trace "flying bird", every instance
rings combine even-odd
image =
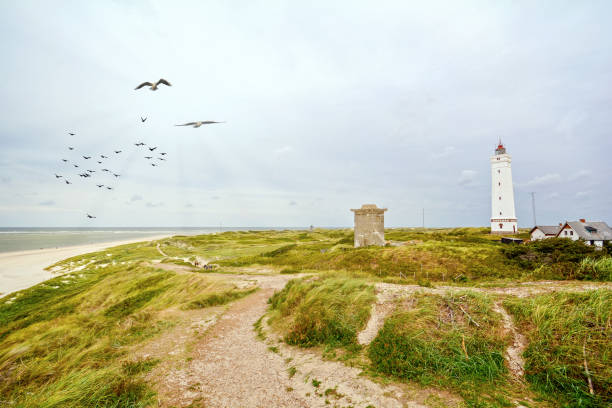
[[[112,190],[112,187],[107,186],[107,188],[106,186],[107,190]]]
[[[68,150],[74,150],[74,147],[70,147],[71,146],[67,147],[70,149]]]
[[[95,185],[99,188],[100,188],[104,186],[103,184],[99,184],[101,185]]]
[[[161,157],[156,158],[161,161],[165,161],[165,159]]]
[[[120,177],[120,174],[116,174],[114,173],[112,174],[116,177]]]
[[[143,117],[139,117],[141,118],[141,122],[145,123],[144,122],[148,119],[148,117],[142,118]]]
[[[71,136],[74,136],[76,134],[74,133],[69,132],[67,133]]]
[[[101,155],[99,156],[102,158],[109,158],[107,156]]]
[[[226,122],[208,121],[199,121],[195,122],[191,122],[183,124],[177,125],[174,126],[191,126],[195,128],[198,128],[203,125],[213,124],[220,123],[224,123]]]
[[[168,153],[164,152],[160,152],[160,155],[164,156],[165,155]]]
[[[117,154],[121,153],[123,151],[119,150],[115,150],[114,152]]]
[[[91,158],[91,156],[82,156],[85,160],[86,158],[86,160]]]
[[[102,161],[97,161],[98,164],[102,164]]]
[[[64,176],[55,174],[55,177],[57,178],[61,178]]]
[[[68,160],[66,159],[62,159],[63,162],[68,162]]]
[[[72,184],[69,180],[65,180],[65,183],[68,184]]]
[[[157,149],[157,147],[149,147],[148,149],[151,151],[153,151]]]
[[[135,146],[143,146],[146,144],[142,142],[138,142],[140,143],[135,143]]]
[[[92,218],[96,218],[96,217],[89,214],[87,214],[87,218],[94,219]]]
[[[96,170],[87,170],[87,172],[92,173],[96,172],[94,171]]]
[[[153,83],[149,82],[144,82],[137,86],[135,89],[136,90],[140,89],[145,86],[149,86],[151,91],[155,91],[157,90],[159,85],[162,84],[169,86],[171,86],[171,84],[166,80],[162,78],[160,78],[157,82]]]
[[[158,166],[154,163],[151,163],[151,165],[155,167],[156,166]]]
[[[108,172],[111,170],[107,169],[102,169],[103,172]]]
[[[150,159],[153,157],[151,156],[146,156],[143,158]]]
[[[72,165],[76,168],[80,167],[78,165],[74,164]]]

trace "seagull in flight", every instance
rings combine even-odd
[[[140,143],[136,143],[133,145],[138,146],[143,146],[146,144],[142,142],[138,142]]]
[[[70,147],[71,146],[67,147],[70,149],[68,150],[74,150],[74,147]]]
[[[121,176],[119,175],[121,174],[117,174],[113,173],[113,174],[116,178]]]
[[[62,159],[63,162],[68,162],[68,160],[66,159]]]
[[[74,133],[69,132],[67,133],[71,136],[74,136],[76,134]]]
[[[103,184],[99,184],[101,185],[95,185],[99,188],[100,188],[104,186]]]
[[[102,164],[102,161],[97,161],[98,164]]]
[[[65,180],[65,183],[68,184],[72,184],[69,180]]]
[[[80,167],[76,164],[74,164],[72,165],[76,168]]]
[[[155,167],[156,166],[158,166],[154,163],[151,163],[151,165]]]
[[[161,161],[165,161],[165,159],[161,157],[156,158]]]
[[[86,160],[91,158],[91,156],[82,156],[85,160],[86,158]]]
[[[104,172],[109,172],[110,170],[105,168],[101,170]]]
[[[167,86],[171,86],[171,84],[166,80],[162,78],[160,78],[157,82],[153,83],[149,82],[144,82],[137,86],[135,89],[136,90],[140,89],[145,86],[149,86],[151,91],[155,91],[157,90],[159,85],[163,84]]]
[[[107,188],[106,186],[107,190],[112,190],[112,187],[107,186]]]
[[[142,118],[143,117],[139,117],[141,118],[141,122],[145,123],[144,122],[148,119],[148,117]]]
[[[102,158],[109,158],[107,156],[101,155],[99,156]]]
[[[114,152],[117,154],[121,153],[123,151],[119,150],[115,150]]]
[[[151,151],[153,151],[157,149],[157,147],[149,147],[148,149]]]
[[[87,218],[94,219],[92,218],[96,218],[96,217],[89,214],[87,214]]]
[[[168,153],[164,152],[160,152],[160,155],[164,156],[165,155]]]
[[[87,170],[87,172],[92,173],[96,172],[94,171],[96,170]]]
[[[64,176],[55,174],[55,177],[57,178],[61,178]]]
[[[146,156],[143,158],[150,159],[153,157],[151,156]]]
[[[195,128],[198,128],[202,126],[203,125],[213,124],[220,123],[224,123],[226,122],[210,121],[199,121],[195,122],[191,122],[183,124],[177,125],[174,126],[191,126]]]

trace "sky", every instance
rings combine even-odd
[[[521,228],[534,225],[530,193],[535,192],[537,223],[546,225],[581,218],[612,222],[612,24],[608,24],[612,6],[608,1],[284,1],[0,1],[0,226],[20,227],[97,226],[353,226],[353,209],[370,202],[389,209],[384,216],[387,227],[421,226],[423,210],[427,227],[488,226],[491,215],[491,156],[500,138],[511,155],[517,218]],[[134,90],[139,83],[163,78],[173,86]],[[194,128],[173,125],[200,120],[227,122]],[[133,145],[140,141],[159,148],[152,152]],[[96,170],[90,178],[78,177],[79,171]],[[167,161],[156,160],[161,151],[166,152]],[[110,156],[98,166],[99,154]],[[101,171],[107,167],[121,177]]]

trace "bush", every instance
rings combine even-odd
[[[608,256],[595,259],[590,257],[584,258],[580,264],[577,276],[578,279],[583,279],[607,281],[612,281],[612,257]]]

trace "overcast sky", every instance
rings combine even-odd
[[[348,210],[370,202],[387,208],[387,226],[420,226],[423,207],[426,226],[469,226],[490,225],[490,157],[500,137],[511,155],[518,222],[523,228],[533,224],[530,193],[535,191],[538,224],[550,224],[580,218],[612,222],[612,3],[605,1],[448,1],[308,1],[7,1],[0,2],[0,226],[245,226],[351,226],[353,214]],[[166,77],[173,85],[154,92],[135,89],[136,84]],[[173,125],[196,120],[228,121],[197,129]],[[146,160],[148,150],[132,145],[140,141],[159,148]],[[160,151],[167,152],[167,161],[150,166]],[[87,180],[77,175],[87,168],[97,171]],[[111,157],[100,166],[93,160],[101,154]],[[101,171],[102,166],[122,175],[118,179]],[[69,178],[73,184],[67,185],[53,173]],[[96,183],[112,186],[113,190],[95,187]],[[98,218],[87,220],[87,212]]]

